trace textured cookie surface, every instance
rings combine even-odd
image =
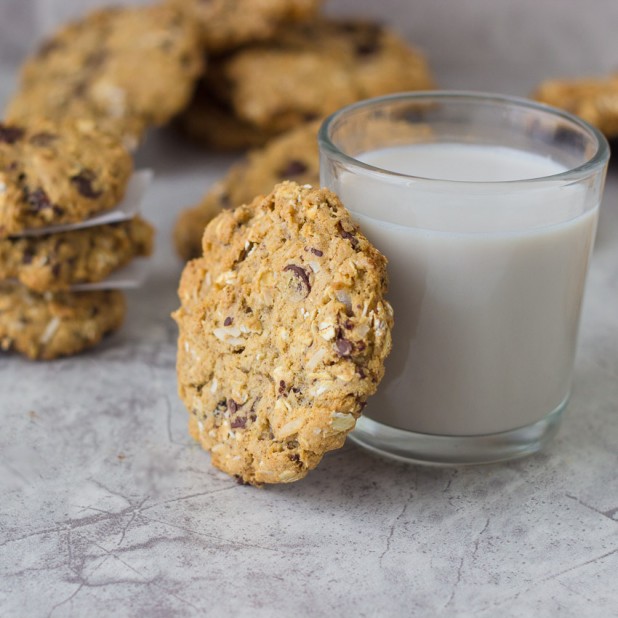
[[[135,146],[146,126],[165,123],[184,106],[190,97],[195,79],[201,70],[203,62],[196,25],[172,7],[156,5],[147,7],[105,9],[93,12],[83,19],[65,26],[41,46],[37,54],[27,61],[23,69],[20,88],[8,107],[7,119],[19,122],[42,116],[56,120],[67,117],[82,117],[95,119],[98,125],[122,136],[127,144]]]
[[[65,121],[58,125],[52,122],[33,122],[28,125],[0,125],[0,237],[16,234],[28,229],[81,221],[93,215],[115,207],[122,198],[132,171],[131,156],[116,138],[98,130],[92,121]]]
[[[0,280],[16,279],[31,290],[39,292],[67,290],[72,284],[100,282],[135,257],[149,255],[152,250],[154,229],[146,221],[138,217],[128,221],[42,236],[13,237],[0,239]]]
[[[117,291],[82,292],[78,293],[36,294],[17,284],[0,283],[0,351],[16,351],[34,360],[49,360],[60,357],[76,354],[97,344],[102,338],[121,327],[125,312],[125,297]]]
[[[233,210],[224,211],[208,225],[203,239],[204,256],[187,264],[180,283],[181,308],[174,314],[179,327],[178,374],[180,395],[191,414],[190,431],[211,454],[213,465],[251,484],[287,482],[299,479],[318,464],[324,453],[342,445],[348,432],[353,428],[367,397],[375,391],[384,371],[383,363],[391,347],[392,310],[384,298],[386,287],[386,260],[365,238],[332,192],[288,182],[278,185],[270,195]]]
[[[169,0],[170,4],[174,5],[199,24],[202,43],[206,50],[213,52],[223,52],[249,42],[271,38],[281,24],[305,20],[313,16],[323,0]]]
[[[257,127],[273,131],[282,131],[311,119],[325,116],[354,101],[389,93],[432,88],[433,81],[423,57],[389,30],[368,22],[344,22],[319,20],[311,23],[282,29],[273,42],[250,46],[238,52],[213,62],[205,78],[209,89],[230,106],[238,117]]]
[[[174,237],[178,253],[184,260],[198,257],[201,253],[201,242],[204,229],[210,220],[219,213],[222,208],[228,208],[250,203],[255,196],[268,194],[276,184],[284,180],[292,180],[302,184],[319,185],[319,158],[317,140],[317,133],[320,123],[316,121],[292,130],[274,139],[264,148],[250,153],[244,161],[233,166],[225,177],[209,191],[198,205],[181,213],[174,230]]]
[[[598,128],[608,137],[612,138],[618,136],[618,75],[614,75],[604,78],[589,78],[569,80],[552,80],[542,83],[532,96],[538,101],[564,109],[579,116]]]

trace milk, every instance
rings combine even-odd
[[[343,171],[337,179],[325,179],[337,190],[366,235],[389,258],[389,299],[395,311],[394,345],[380,389],[365,411],[367,417],[392,427],[429,434],[460,436],[504,432],[534,423],[562,405],[569,394],[583,289],[597,221],[598,204],[587,204],[585,189],[549,178],[524,185],[519,180],[547,177],[565,171],[561,165],[547,158],[507,148],[461,144],[438,143],[398,147],[370,152],[358,157],[360,161],[385,170],[437,180],[415,180],[403,176],[388,184],[370,169],[362,176]],[[482,185],[447,181],[489,182]]]

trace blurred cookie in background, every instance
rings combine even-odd
[[[199,204],[181,213],[176,223],[174,231],[174,240],[178,254],[185,260],[195,258],[202,254],[202,238],[205,227],[223,208],[230,208],[249,203],[258,195],[267,195],[275,185],[283,180],[293,180],[300,184],[319,185],[319,159],[317,137],[320,121],[315,121],[285,133],[270,142],[266,147],[250,152],[245,160],[233,166],[225,177],[207,192]]]
[[[571,79],[554,79],[543,82],[531,96],[536,100],[568,111],[582,118],[599,129],[609,138],[618,137],[618,75],[611,75],[607,77]]]

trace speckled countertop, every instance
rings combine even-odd
[[[172,252],[169,230],[179,208],[194,201],[231,160],[203,154],[168,133],[154,134],[140,154],[140,165],[154,167],[157,178],[148,196],[145,214],[160,228],[153,276],[141,291],[129,292],[129,316],[123,331],[89,354],[44,365],[0,355],[0,617],[196,616],[326,616],[599,617],[618,616],[618,198],[618,164],[610,172],[583,315],[573,397],[559,435],[542,454],[508,464],[474,468],[425,468],[385,462],[350,445],[327,456],[320,467],[301,483],[260,490],[239,486],[209,466],[208,457],[186,435],[187,415],[177,397],[174,366],[176,328],[168,316],[177,304],[175,292],[181,265]],[[0,96],[11,88],[12,73],[0,76]]]

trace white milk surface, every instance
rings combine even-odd
[[[597,220],[598,205],[587,209],[582,186],[560,186],[554,181],[479,186],[409,180],[385,187],[383,178],[345,173],[333,184],[366,235],[389,258],[389,299],[395,311],[394,345],[379,392],[371,399],[365,415],[390,426],[418,432],[445,435],[475,435],[501,432],[535,423],[561,405],[569,393],[583,289]],[[499,147],[446,144],[432,144],[401,147],[367,153],[360,160],[380,168],[416,176],[449,180],[511,181],[548,176],[564,171],[558,164],[539,156]]]

